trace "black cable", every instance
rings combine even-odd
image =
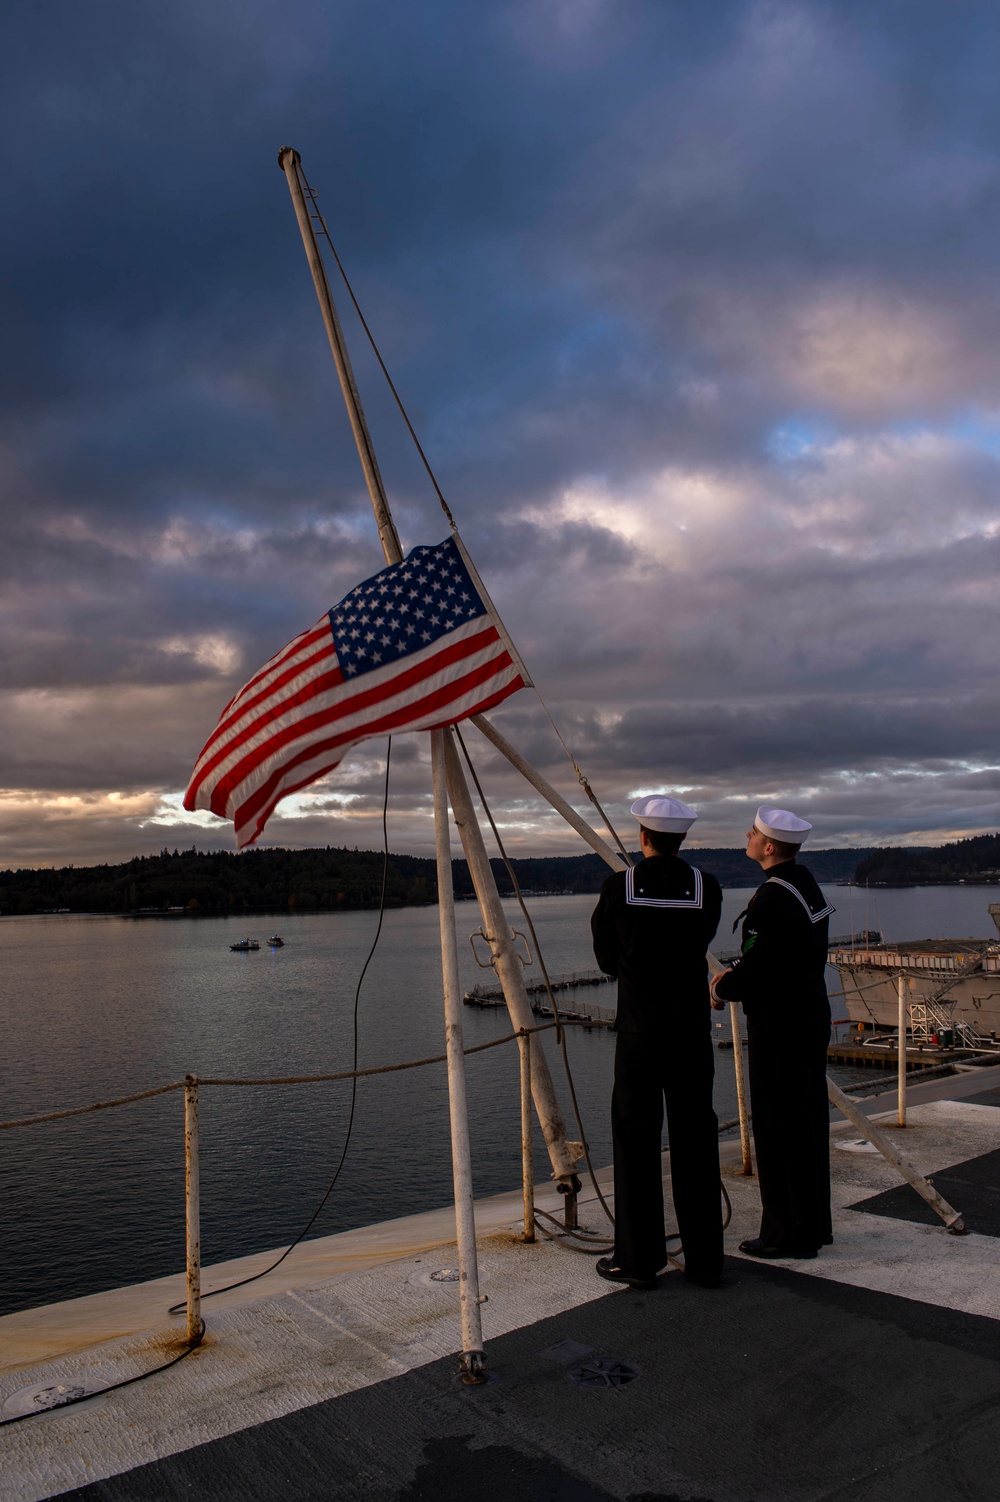
[[[197,1342],[189,1345],[178,1355],[167,1362],[150,1370],[91,1392],[85,1393],[57,1404],[0,1420],[0,1427],[49,1413],[61,1411],[78,1403],[121,1389],[158,1374],[178,1364],[198,1348],[205,1333],[205,1324],[202,1320]]]
[[[353,1132],[357,1095],[357,1075],[352,1080],[351,1101],[347,1131],[337,1168],[317,1208],[301,1232],[275,1261],[260,1272],[225,1286],[201,1293],[203,1299],[239,1288],[259,1279],[276,1269],[306,1237],[323,1210],[338,1180],[345,1163]],[[373,940],[358,981],[353,1004],[353,1057],[352,1070],[357,1071],[359,1040],[359,1004],[362,985],[379,941],[383,926],[389,857],[387,826],[387,814],[392,737],[389,736],[387,748],[382,819],[383,841],[383,866],[378,923]],[[174,1314],[185,1308],[185,1302],[171,1306],[169,1313]]]

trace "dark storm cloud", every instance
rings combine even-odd
[[[153,11],[109,0],[84,12],[67,1],[10,12],[0,112],[9,213],[0,228],[6,344],[0,377],[0,466],[5,496],[0,678],[6,736],[0,756],[0,859],[38,861],[229,838],[224,826],[186,822],[176,797],[221,705],[257,666],[382,561],[276,158],[279,143],[298,145],[368,315],[484,574],[540,686],[619,820],[633,795],[665,778],[698,790],[708,840],[740,838],[745,788],[770,789],[822,811],[834,839],[924,836],[994,824],[1000,421],[1000,112],[994,88],[1000,49],[991,6],[923,1],[903,8],[720,0],[711,7],[581,0],[467,4],[184,3]],[[371,747],[272,824],[275,842],[377,844],[381,752]],[[405,545],[442,536],[446,528],[349,312],[344,318]],[[575,848],[491,752],[484,763],[519,848]],[[413,747],[393,761],[398,843],[427,844],[427,758]],[[525,694],[499,715],[534,761],[562,778],[557,744]]]

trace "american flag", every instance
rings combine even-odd
[[[367,737],[446,726],[492,707],[531,681],[489,604],[458,541],[451,537],[435,547],[422,546],[364,582],[268,662],[230,701],[199,757],[183,800],[186,810],[206,809],[233,821],[238,849],[256,842],[279,801],[333,770],[353,746]]]

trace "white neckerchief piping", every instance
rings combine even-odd
[[[767,878],[767,883],[779,884],[792,893],[802,904],[810,918],[811,923],[815,923],[832,914],[837,909],[832,905],[828,905],[821,910],[814,914],[808,902],[801,892],[792,884],[782,878],[774,876]]]
[[[698,868],[690,867],[694,878],[694,894],[692,898],[672,899],[637,896],[635,892],[635,867],[630,867],[626,872],[626,901],[628,905],[633,905],[672,909],[702,909],[703,889],[702,874]]]

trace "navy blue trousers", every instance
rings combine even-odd
[[[615,1201],[615,1263],[631,1273],[650,1277],[666,1264],[661,1145],[663,1114],[666,1107],[674,1213],[684,1249],[686,1268],[700,1277],[716,1278],[722,1271],[723,1240],[717,1118],[713,1106],[714,1054],[707,1019],[704,1027],[667,1038],[625,1033],[617,1034],[612,1112]]]
[[[748,1057],[753,1137],[762,1206],[760,1238],[768,1243],[813,1251],[831,1238],[831,1211],[829,1152],[829,1108],[826,1083],[827,1051],[830,1035],[829,1011],[825,1007],[812,1017],[764,1022],[748,1018]]]

